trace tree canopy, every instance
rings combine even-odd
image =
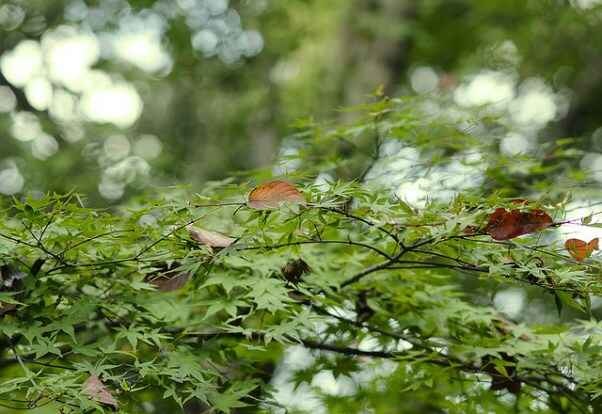
[[[459,131],[444,145],[454,126],[439,124],[441,139],[427,140],[437,128],[415,113],[420,101],[382,98],[359,109],[365,114],[349,126],[299,126],[298,138],[306,144],[307,167],[283,180],[261,181],[254,189],[250,181],[227,180],[206,183],[200,191],[178,188],[136,199],[112,212],[85,208],[85,200],[75,193],[12,201],[5,206],[0,233],[3,256],[2,329],[4,347],[2,401],[12,407],[60,406],[64,413],[115,408],[127,412],[172,410],[179,405],[200,411],[245,412],[311,409],[312,400],[287,406],[283,394],[314,388],[314,404],[328,411],[475,412],[482,409],[497,412],[585,412],[598,405],[599,381],[597,303],[592,303],[600,291],[599,262],[590,256],[599,248],[596,241],[564,240],[558,228],[573,225],[599,227],[595,216],[569,218],[567,192],[535,173],[542,168],[560,168],[570,156],[557,141],[552,159],[523,159],[533,172],[522,191],[529,199],[518,199],[509,191],[500,191],[500,180],[511,177],[510,164],[497,154],[487,155],[488,143]],[[378,185],[380,155],[368,161],[351,157],[332,163],[341,141],[361,147],[371,140],[381,155],[383,145],[413,145],[431,154],[430,173],[460,160],[460,165],[485,164],[486,180],[447,199],[443,187],[416,209]],[[318,170],[332,164],[344,170],[365,161],[361,180],[306,181],[313,173],[309,159]],[[310,350],[301,366],[275,365],[293,349]],[[516,315],[511,301],[499,310],[503,295],[518,296],[518,301],[528,301],[527,314]],[[337,381],[335,390],[316,387],[319,376],[330,375]],[[477,161],[466,160],[462,146],[483,151]],[[563,180],[571,181],[569,168]]]

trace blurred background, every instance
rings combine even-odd
[[[236,171],[265,167],[295,151],[288,141],[296,119],[347,121],[353,114],[336,109],[365,102],[380,84],[388,96],[417,95],[433,98],[431,113],[439,112],[436,99],[444,96],[458,108],[483,107],[505,117],[508,132],[499,142],[499,152],[508,155],[527,153],[549,138],[576,137],[575,149],[583,152],[582,167],[602,170],[602,106],[597,102],[602,94],[602,7],[599,0],[89,0],[0,0],[0,195],[76,190],[87,195],[92,206],[119,202],[146,188],[184,183],[199,187],[204,180],[222,178]],[[593,178],[602,180],[602,171]]]
[[[602,179],[602,0],[0,0],[0,196],[75,191],[85,194],[93,207],[120,203],[141,192],[177,184],[190,184],[192,189],[202,187],[202,182],[273,165],[295,168],[295,125],[317,121],[350,122],[356,114],[339,109],[367,102],[380,87],[386,96],[420,95],[423,113],[436,118],[472,111],[501,120],[494,130],[478,123],[463,125],[464,131],[494,144],[498,154],[511,160],[505,185],[518,188],[532,170],[522,168],[520,155],[541,155],[545,143],[568,137],[564,148],[575,156],[566,161],[587,187],[599,189]],[[456,191],[467,185],[480,186],[480,179],[467,182],[465,164],[449,162],[444,170],[426,169],[422,178],[390,174],[389,167],[375,165],[366,178],[382,178],[412,205],[419,206],[434,192],[433,179],[445,180]],[[546,303],[511,286],[496,293],[493,304],[506,315],[521,320],[556,320],[553,302]],[[292,370],[307,365],[312,356],[300,347],[291,347],[272,381],[282,393],[279,399],[318,413],[319,401],[308,397],[308,388],[295,393],[290,380]],[[395,170],[408,170],[420,161],[416,149],[388,143],[381,150]],[[311,383],[337,395],[349,395],[349,385],[321,372]],[[573,218],[589,214],[582,200],[573,205]],[[568,229],[585,240],[601,234],[579,228]],[[586,197],[587,204],[601,201],[600,190],[595,197]],[[554,182],[555,167],[542,172]],[[594,307],[602,307],[602,299],[595,298]],[[435,140],[445,132],[432,133]],[[578,175],[589,170],[587,179]]]

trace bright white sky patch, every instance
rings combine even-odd
[[[76,108],[76,98],[70,93],[62,89],[54,90],[53,99],[49,108],[50,115],[54,118],[63,121],[69,121],[73,120],[77,117]]]
[[[356,390],[355,384],[353,382],[348,376],[339,376],[336,380],[331,370],[324,370],[315,375],[312,381],[312,386],[320,388],[322,392],[330,395],[343,396],[350,396],[354,394]]]
[[[43,62],[42,51],[38,42],[31,40],[23,40],[13,50],[2,55],[0,59],[0,69],[8,81],[12,84],[19,87],[25,86],[27,82],[35,76],[43,72]]]
[[[418,207],[423,207],[426,205],[427,197],[429,193],[429,188],[432,183],[430,180],[423,178],[419,178],[419,179],[402,183],[396,192],[397,196],[409,204]]]
[[[32,106],[37,110],[42,111],[47,109],[52,102],[53,94],[53,89],[51,84],[46,77],[35,77],[27,82],[24,90],[27,99]]]
[[[515,288],[503,290],[496,293],[493,302],[495,308],[506,315],[511,318],[517,318],[525,306],[526,298],[525,292],[521,289]]]
[[[81,81],[92,65],[98,61],[100,54],[100,47],[97,38],[93,34],[78,32],[75,28],[66,26],[61,26],[55,30],[47,32],[42,39],[42,46],[46,54],[49,76],[53,82],[61,84],[74,91],[79,92],[82,90]]]
[[[381,158],[374,165],[366,176],[366,181],[390,188],[394,191],[396,196],[413,206],[420,208],[425,206],[429,198],[444,202],[451,200],[457,193],[480,184],[483,179],[481,172],[484,167],[480,153],[476,152],[459,154],[448,163],[444,164],[425,167],[417,149],[407,146],[396,140],[386,140],[380,148]]]
[[[512,156],[513,155],[525,154],[533,149],[533,142],[530,137],[514,132],[512,132],[503,137],[500,143],[500,150],[503,154]]]
[[[143,105],[142,101],[136,90],[129,84],[118,82],[109,87],[101,89],[93,89],[84,93],[80,106],[82,113],[90,120],[97,122],[105,122],[112,123],[121,128],[129,127],[137,120],[141,113]]]
[[[117,35],[113,43],[115,52],[118,57],[135,65],[147,72],[155,72],[160,70],[170,64],[170,58],[161,46],[159,36],[152,31],[141,32],[125,33]]]
[[[551,88],[546,85],[540,79],[528,79],[521,84],[519,97],[509,104],[509,109],[510,115],[513,121],[521,125],[531,125],[540,126],[544,125],[556,117],[557,107],[555,101],[555,96]]]
[[[515,81],[513,77],[505,73],[496,71],[491,71],[487,70],[481,72],[468,82],[459,86],[454,93],[454,99],[460,106],[477,106],[489,104],[496,106],[501,106],[505,105],[513,99],[515,95],[514,89],[515,87]]]
[[[171,68],[172,61],[169,55],[163,47],[161,42],[166,23],[163,17],[157,14],[149,14],[144,16],[129,15],[121,19],[119,30],[108,37],[112,53],[121,60],[128,62],[147,72],[156,72]]]

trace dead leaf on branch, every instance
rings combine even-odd
[[[151,274],[146,277],[145,281],[155,286],[160,292],[171,292],[180,289],[186,285],[191,276],[189,272],[175,270],[181,265],[177,261],[170,264],[172,265],[165,264],[161,265],[161,269],[157,272]]]
[[[233,238],[220,233],[207,230],[197,227],[190,225],[187,228],[187,229],[192,239],[203,245],[210,247],[223,248],[227,247],[233,244],[237,240]]]
[[[302,259],[300,258],[298,259],[291,259],[282,267],[281,271],[286,280],[291,283],[296,284],[302,279],[303,275],[312,271],[311,267]]]
[[[541,230],[546,228],[553,224],[553,220],[547,213],[542,210],[538,209],[523,212],[515,209],[511,210],[507,210],[503,208],[497,208],[490,216],[484,231],[496,240],[508,240],[526,234]],[[525,201],[520,200],[522,204]]]
[[[303,194],[294,186],[286,181],[279,180],[275,180],[260,185],[254,188],[248,195],[248,206],[251,208],[260,210],[265,209],[275,209],[286,203],[304,205],[306,204]]]
[[[577,261],[582,261],[591,256],[594,250],[599,250],[599,239],[597,238],[592,239],[591,241],[586,243],[585,241],[573,238],[569,239],[565,242],[565,247],[571,256]]]
[[[118,409],[118,402],[113,396],[108,389],[96,375],[90,375],[87,379],[82,386],[82,393],[88,396],[93,400],[98,402],[104,404],[111,406],[115,409]]]

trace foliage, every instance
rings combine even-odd
[[[67,414],[117,409],[122,413],[168,412],[181,407],[236,413],[282,410],[273,379],[275,365],[293,344],[312,351],[311,363],[292,374],[295,385],[308,387],[317,372],[330,371],[335,378],[353,381],[352,397],[314,388],[327,412],[511,412],[588,412],[599,410],[602,370],[600,359],[601,328],[592,299],[602,292],[599,261],[566,252],[557,229],[569,223],[564,217],[569,198],[561,185],[552,186],[545,169],[556,170],[556,182],[584,183],[574,196],[586,194],[585,178],[576,178],[560,140],[546,149],[553,157],[523,158],[529,179],[516,182],[525,170],[516,171],[508,159],[497,155],[495,137],[474,137],[446,120],[428,118],[418,100],[382,98],[361,107],[357,120],[347,125],[324,126],[310,121],[296,124],[304,166],[291,176],[266,183],[271,173],[259,172],[256,178],[207,182],[196,194],[185,188],[166,189],[156,196],[143,196],[112,210],[91,210],[77,193],[5,200],[0,219],[0,253],[2,268],[1,372],[0,399],[2,405],[24,409],[48,405]],[[396,144],[416,148],[425,162],[413,172],[426,175],[459,159],[475,168],[471,171],[487,178],[445,199],[433,181],[433,196],[420,207],[409,205],[385,188],[388,171],[381,164],[384,146]],[[507,287],[519,287],[538,300],[549,321],[513,320],[494,308],[491,295]],[[492,224],[513,227],[505,237],[492,237]],[[344,179],[313,181],[324,170]],[[465,159],[467,150],[480,152],[478,162]],[[582,225],[596,226],[589,217]]]

